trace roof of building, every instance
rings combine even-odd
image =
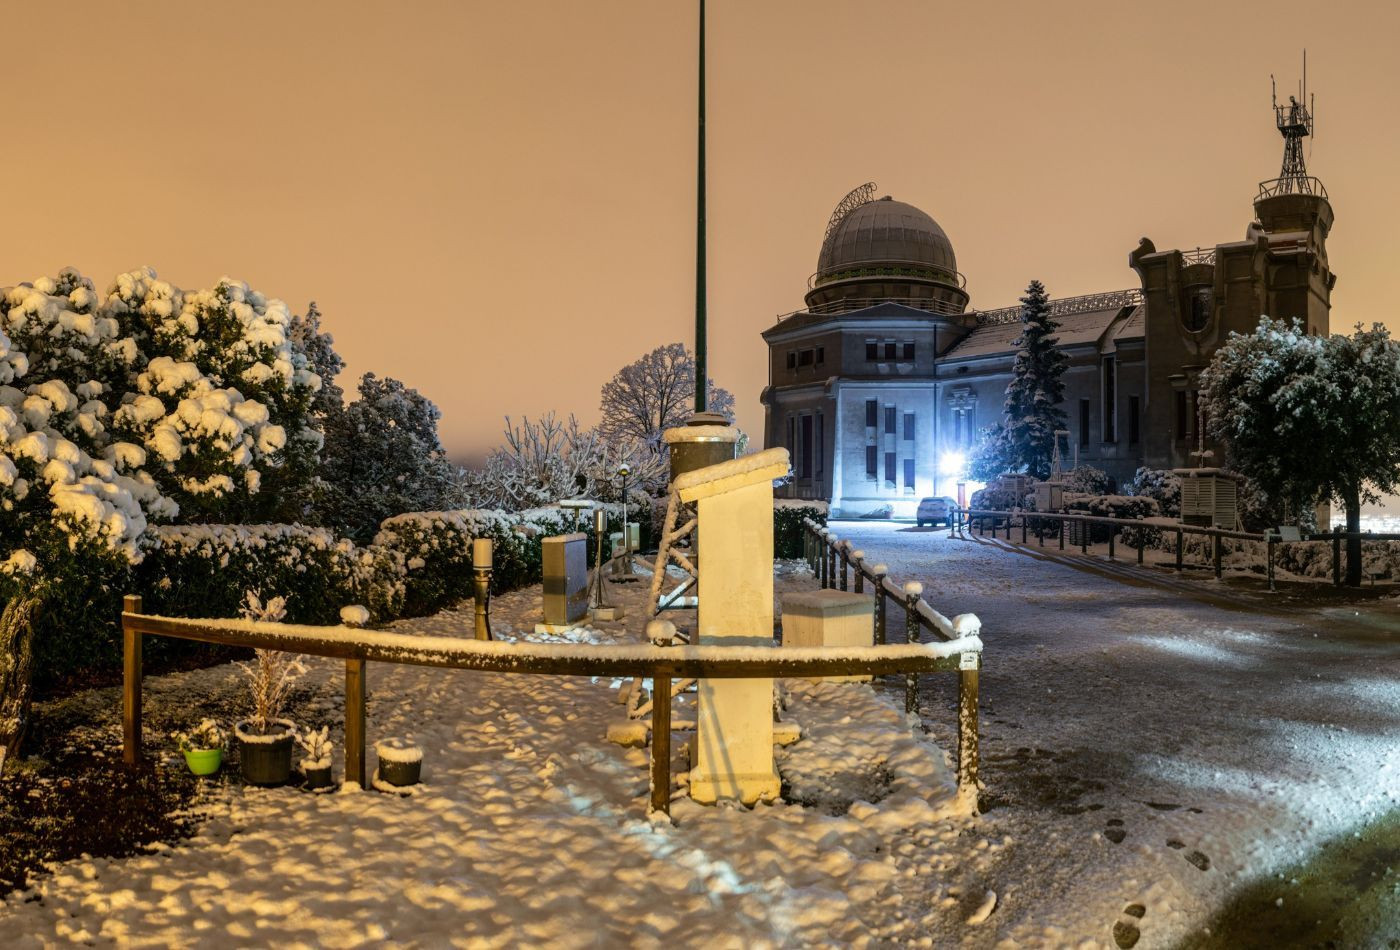
[[[824,243],[818,262],[818,275],[874,265],[900,263],[929,265],[952,274],[957,274],[956,261],[951,243],[940,225],[930,215],[915,207],[887,196],[857,207],[841,218],[829,240]]]
[[[1145,306],[1139,292],[1124,291],[1115,293],[1051,300],[1051,311],[1061,328],[1056,337],[1061,347],[1100,343],[1107,334],[1115,343],[1140,338],[1144,335]],[[980,325],[946,354],[943,359],[967,359],[1013,353],[1022,329],[1018,308],[1007,309],[976,314]]]

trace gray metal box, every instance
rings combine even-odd
[[[544,623],[554,625],[572,624],[584,619],[588,610],[588,571],[585,533],[576,533],[560,536],[552,536],[542,539],[542,565],[543,571]]]

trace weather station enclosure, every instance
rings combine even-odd
[[[1208,527],[1214,526],[1229,530],[1238,530],[1238,488],[1237,479],[1216,469],[1178,469],[1173,472],[1181,478],[1181,518],[1183,523]]]

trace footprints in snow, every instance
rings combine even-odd
[[[1103,834],[1105,838],[1114,844],[1121,844],[1126,838],[1128,834],[1123,820],[1114,818],[1107,821]],[[1192,849],[1182,855],[1185,860],[1200,871],[1204,872],[1210,870],[1211,862],[1208,856],[1201,851]],[[1182,851],[1186,848],[1185,843],[1175,838],[1166,840],[1166,845],[1173,850]],[[1174,810],[1181,806],[1152,806],[1164,810]],[[1190,810],[1199,814],[1199,808]]]
[[[1144,918],[1146,911],[1145,905],[1138,903],[1130,903],[1124,909],[1118,921],[1114,924],[1112,932],[1116,946],[1122,950],[1129,950],[1136,945],[1141,935],[1138,923]]]

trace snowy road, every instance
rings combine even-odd
[[[896,580],[920,580],[932,605],[946,614],[974,611],[982,618],[987,662],[981,679],[984,805],[981,833],[1012,839],[976,886],[997,889],[996,936],[1029,945],[1073,944],[1084,938],[1111,947],[1114,924],[1140,930],[1140,947],[1165,946],[1196,938],[1230,890],[1307,856],[1322,841],[1348,834],[1400,806],[1400,618],[1394,600],[1358,609],[1366,614],[1332,608],[1303,623],[1296,614],[1273,618],[1223,609],[1154,587],[1129,585],[975,540],[949,539],[947,531],[888,524],[838,523],[833,528],[871,559],[886,562]],[[953,684],[931,680],[926,688],[926,724],[943,746],[952,748]],[[1392,898],[1392,926],[1400,929],[1400,909]],[[1380,947],[1400,932],[1372,935]],[[1287,904],[1289,883],[1279,881],[1279,896]],[[1122,913],[1136,903],[1142,917]]]

